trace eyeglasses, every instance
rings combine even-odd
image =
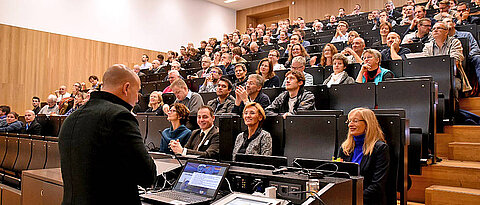
[[[447,28],[439,27],[435,27],[431,29],[433,30],[431,31],[440,30],[447,30]]]
[[[345,123],[347,124],[352,123],[357,124],[361,121],[366,121],[364,120],[354,119],[352,120],[346,120]]]

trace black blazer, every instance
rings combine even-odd
[[[41,132],[42,128],[40,124],[35,120],[34,121],[33,120],[27,130],[26,126],[27,126],[26,122],[22,128],[22,133],[25,134],[37,135],[41,135]]]
[[[364,185],[363,190],[364,204],[368,205],[373,204],[387,204],[386,200],[386,194],[385,192],[388,175],[389,164],[390,160],[389,151],[388,145],[384,142],[378,140],[375,144],[373,152],[369,155],[363,155],[362,160],[360,164],[360,173],[364,178]],[[342,147],[339,152],[339,157],[343,159],[344,161],[351,162],[353,153],[348,156],[343,153]]]
[[[191,135],[185,146],[186,149],[187,147],[187,154],[194,155],[198,155],[203,158],[207,158],[218,159],[219,149],[219,131],[218,127],[214,126],[208,133],[205,139],[201,145],[199,145],[201,141],[202,141],[202,137],[200,139],[201,129],[194,130]],[[198,146],[199,146],[198,151],[196,150]]]
[[[63,204],[140,204],[137,184],[144,187],[152,185],[156,175],[156,165],[145,149],[136,118],[131,113],[132,106],[111,93],[100,91],[96,91],[91,94],[90,100],[66,118],[61,128],[59,136],[59,148],[61,160],[61,168],[64,186]]]

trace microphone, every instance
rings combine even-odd
[[[177,160],[181,167],[183,167],[183,165],[175,152],[173,152],[173,158]]]

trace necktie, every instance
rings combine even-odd
[[[201,140],[199,144],[197,146],[196,150],[199,151],[199,149],[202,145],[204,140],[205,133],[203,132],[201,132],[200,136]]]

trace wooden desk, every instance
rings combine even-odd
[[[63,197],[63,184],[61,172],[60,168],[55,168],[51,169],[31,170],[22,172],[22,205],[41,205],[43,204],[48,205],[60,205],[62,201]]]

